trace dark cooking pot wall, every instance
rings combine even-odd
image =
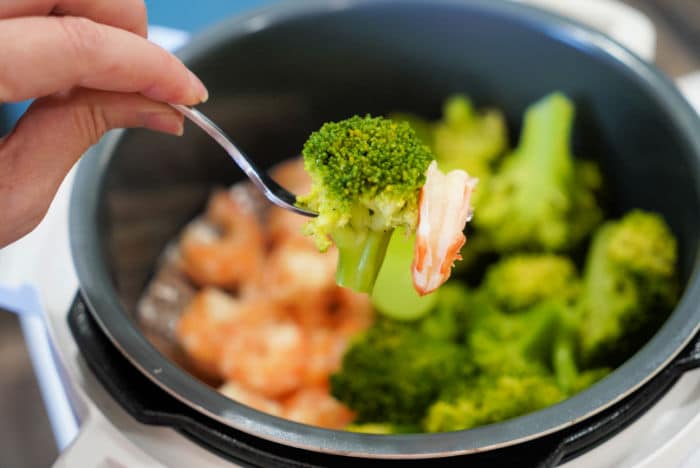
[[[495,106],[505,111],[514,137],[526,106],[554,89],[564,91],[578,103],[574,153],[599,160],[607,178],[612,215],[635,206],[662,212],[680,238],[682,275],[686,281],[696,260],[699,203],[697,119],[665,79],[607,39],[554,17],[509,2],[437,0],[431,2],[350,0],[341,4],[323,1],[291,2],[249,19],[232,21],[212,30],[183,51],[183,57],[209,87],[211,100],[200,108],[229,132],[245,151],[263,167],[298,154],[307,135],[325,121],[355,114],[410,111],[435,119],[446,95],[464,91],[481,106]],[[164,245],[201,209],[211,187],[240,180],[242,175],[228,157],[198,129],[190,126],[182,139],[133,130],[108,139],[97,160],[87,161],[79,171],[71,208],[71,235],[79,278],[93,312],[121,350],[153,380],[162,384],[185,402],[227,423],[256,422],[245,429],[298,446],[329,446],[333,450],[385,455],[397,452],[421,455],[493,447],[520,438],[533,437],[587,416],[612,403],[656,373],[689,340],[699,320],[692,296],[675,312],[668,327],[643,352],[592,389],[568,401],[517,421],[469,431],[469,435],[443,434],[408,440],[396,436],[377,439],[359,434],[328,438],[327,431],[304,427],[246,410],[202,387],[171,367],[142,343],[142,336],[123,322],[102,269],[103,261],[112,273],[120,300],[130,315]],[[99,246],[94,245],[93,216],[97,216]],[[151,374],[150,365],[168,372]],[[92,205],[97,189],[100,206]]]

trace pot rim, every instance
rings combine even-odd
[[[375,435],[317,428],[262,413],[230,399],[191,376],[159,352],[145,337],[123,308],[106,267],[100,242],[98,216],[102,183],[111,158],[125,131],[109,133],[92,152],[96,153],[83,158],[79,165],[71,198],[69,221],[72,253],[81,288],[91,313],[103,331],[126,358],[154,383],[188,406],[230,427],[276,443],[317,452],[373,458],[400,459],[455,456],[510,446],[558,431],[599,413],[638,389],[665,368],[700,329],[700,283],[697,259],[682,298],[663,326],[642,349],[608,376],[588,389],[556,405],[513,419],[468,430],[433,434]],[[700,119],[669,79],[623,46],[591,28],[549,12],[518,3],[475,0],[467,4],[460,0],[433,0],[433,6],[468,6],[535,24],[550,36],[626,68],[666,110],[695,153],[694,168],[700,175]],[[340,1],[311,0],[303,2],[289,1],[226,20],[200,34],[177,54],[187,64],[201,57],[214,47],[291,19],[369,4],[421,4],[416,0],[346,0]],[[700,176],[695,181],[700,194]]]

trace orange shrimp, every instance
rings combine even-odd
[[[288,419],[298,422],[330,429],[341,429],[351,422],[355,416],[352,411],[331,396],[327,388],[315,386],[317,387],[307,387],[300,390],[283,401],[283,416]]]
[[[183,311],[176,328],[176,334],[179,342],[196,367],[211,377],[219,377],[219,363],[221,351],[227,335],[225,325],[240,319],[245,313],[240,301],[226,293],[215,288],[205,288],[196,294]]]
[[[210,285],[225,288],[235,288],[248,279],[256,277],[260,273],[264,249],[264,239],[258,219],[225,191],[214,193],[209,202],[206,215],[209,222],[196,221],[187,227],[180,242],[183,268],[187,275],[198,285]]]
[[[374,319],[374,310],[369,295],[362,293],[358,293],[346,288],[336,287],[334,301],[331,311],[334,317],[334,327],[339,334],[349,338],[366,329],[370,326]]]
[[[295,390],[301,386],[304,380],[307,355],[307,339],[300,326],[287,318],[250,325],[243,325],[233,328],[223,348],[219,363],[221,373],[229,380],[236,381],[247,388],[264,396],[274,398]]]
[[[470,200],[477,181],[462,170],[454,170],[444,175],[438,168],[434,160],[427,170],[425,183],[420,192],[419,209],[419,217],[414,250],[414,258],[412,266],[412,275],[414,287],[420,295],[425,295],[435,290],[449,278],[454,261],[461,259],[459,253],[466,240],[463,230],[471,215]]]
[[[311,246],[315,246],[313,239],[304,235],[302,231],[303,227],[308,221],[306,217],[278,207],[271,207],[268,212],[266,227],[269,237],[273,244],[283,242],[291,238],[299,238]],[[271,177],[292,193],[301,194],[309,193],[311,186],[311,178],[304,168],[303,159],[299,157],[279,164],[270,173]]]
[[[270,414],[281,417],[283,410],[282,404],[275,400],[267,398],[249,390],[235,382],[229,381],[219,388],[219,391],[227,397],[258,410]]]
[[[281,299],[294,299],[316,294],[319,292],[335,286],[334,275],[337,263],[337,253],[334,248],[322,254],[315,246],[303,238],[297,237],[288,239],[274,249],[266,260],[265,265],[266,275],[260,289],[264,291],[266,295]]]
[[[348,341],[347,337],[328,329],[318,329],[311,332],[308,339],[308,351],[305,374],[305,383],[313,385],[328,385],[330,374],[340,369],[343,355],[348,345]]]

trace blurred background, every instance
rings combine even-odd
[[[17,319],[13,314],[0,311],[0,468],[46,467],[51,465],[57,454],[53,437]],[[653,22],[657,31],[657,65],[666,73],[674,78],[700,69],[700,0],[624,0],[630,5],[645,13]],[[273,3],[273,0],[204,0],[196,3],[183,0],[146,0],[151,23],[191,31],[197,31],[225,16],[242,12],[256,6]],[[4,123],[6,130],[14,117],[0,106],[0,136]]]

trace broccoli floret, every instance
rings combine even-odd
[[[436,299],[436,304],[429,314],[420,321],[417,328],[423,334],[437,340],[447,341],[457,343],[463,343],[468,318],[470,311],[471,291],[458,282],[452,281],[442,286],[434,295]]]
[[[545,253],[541,254],[523,254],[507,257],[490,267],[480,288],[498,306],[507,311],[513,311],[529,307],[543,301],[554,300],[569,302],[576,298],[579,291],[579,281],[575,265],[569,258],[557,255]]]
[[[583,160],[579,160],[575,162],[575,182],[572,197],[573,208],[569,220],[571,244],[572,246],[588,236],[600,225],[603,220],[603,212],[598,203],[597,195],[602,191],[603,185],[603,177],[597,164],[591,161]]]
[[[473,300],[471,306],[477,304],[478,310],[471,309],[472,313],[482,315],[473,319],[468,331],[467,342],[471,357],[482,373],[497,375],[501,374],[522,375],[544,372],[548,369],[552,346],[560,312],[559,303],[543,303],[515,314],[506,313],[494,308],[488,301],[477,302]]]
[[[466,171],[472,176],[484,181],[491,175],[491,167],[496,159],[504,152],[507,146],[507,131],[504,118],[500,111],[490,109],[480,112],[476,111],[472,103],[466,96],[456,95],[447,99],[443,108],[443,119],[435,125],[433,136],[433,146],[436,159],[441,170],[446,172],[455,169],[461,169]]]
[[[424,422],[424,429],[429,432],[440,432],[462,430],[519,416],[557,403],[566,397],[552,377],[546,374],[520,376],[506,375],[483,375],[459,386],[457,390],[450,390],[430,407]]]
[[[677,251],[676,240],[660,215],[634,210],[618,221],[607,222],[597,230],[592,241],[584,270],[582,292],[578,305],[582,320],[580,333],[582,360],[587,365],[595,364],[618,365],[650,337],[653,332],[664,319],[676,300],[678,291],[675,270]]]
[[[331,394],[357,413],[357,423],[385,422],[393,424],[414,424],[423,418],[428,407],[437,397],[443,387],[453,380],[458,380],[472,373],[473,368],[464,350],[455,344],[431,338],[402,323],[381,318],[367,332],[351,345],[343,358],[341,370],[331,376]]]
[[[408,113],[393,113],[387,116],[391,120],[399,122],[406,122],[413,129],[417,136],[424,144],[433,149],[433,124],[422,118],[416,115]]]
[[[483,193],[475,215],[475,224],[489,240],[492,248],[499,252],[510,252],[517,249],[555,251],[569,248],[583,238],[600,218],[599,210],[589,184],[580,181],[570,149],[570,138],[574,117],[574,107],[570,100],[560,93],[554,93],[533,104],[526,112],[519,145],[504,161],[500,169],[483,189]],[[585,207],[589,211],[584,214],[589,221],[578,224],[579,210]],[[581,167],[587,172],[591,172],[591,164]]]
[[[606,367],[584,370],[580,369],[578,346],[578,336],[581,325],[581,317],[576,308],[570,305],[562,305],[551,355],[551,366],[557,383],[561,390],[570,396],[583,390],[609,374],[611,369]]]
[[[403,227],[411,231],[415,229],[418,215],[418,194],[425,180],[425,173],[433,157],[428,147],[421,142],[407,123],[393,121],[379,117],[363,117],[355,116],[346,120],[325,124],[310,136],[303,148],[304,167],[313,180],[310,194],[298,198],[299,205],[317,212],[318,216],[306,225],[305,232],[313,236],[322,251],[331,245],[330,237],[338,248],[339,258],[336,274],[337,284],[362,292],[370,292],[382,263],[389,240],[395,228]]]

